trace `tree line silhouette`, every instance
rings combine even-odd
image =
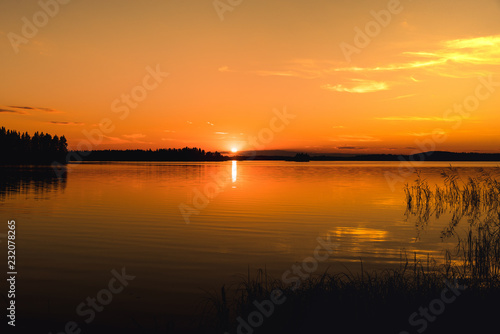
[[[167,149],[145,150],[104,150],[82,151],[75,151],[76,154],[71,154],[71,161],[76,161],[80,160],[85,161],[221,161],[228,160],[228,157],[224,156],[219,152],[207,152],[199,148],[192,148],[186,147],[181,149],[171,148]]]
[[[27,132],[23,133],[12,130],[8,130],[4,127],[0,127],[0,164],[50,164],[53,162],[66,163],[67,149],[67,139],[63,136],[59,137],[56,135],[53,136],[47,133],[37,132],[31,137]]]

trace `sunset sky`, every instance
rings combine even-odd
[[[398,1],[350,0],[242,0],[221,0],[214,5],[213,0],[180,1],[168,0],[127,1],[67,0],[62,4],[55,0],[29,1],[0,2],[0,125],[24,132],[42,131],[66,136],[73,150],[82,142],[91,143],[91,149],[151,148],[195,146],[210,150],[282,149],[315,152],[358,153],[409,153],[420,147],[457,151],[500,152],[500,0],[404,0]],[[259,148],[249,142],[249,136],[257,137],[271,123],[279,125],[279,131],[273,130],[272,140],[259,141]],[[285,124],[273,122],[277,111],[296,116]],[[124,96],[139,95],[140,100],[125,102]],[[95,135],[92,143],[84,133]],[[435,147],[422,145],[433,142]]]

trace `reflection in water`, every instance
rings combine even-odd
[[[232,162],[232,181],[234,184],[237,180],[237,162],[238,161],[234,160]]]
[[[471,175],[460,175],[456,169],[452,168],[441,173],[444,179],[444,186],[430,187],[428,182],[423,180],[418,173],[414,184],[405,188],[407,206],[405,216],[416,218],[417,232],[427,227],[432,216],[437,220],[442,216],[449,218],[449,224],[442,229],[441,238],[446,239],[455,238],[457,243],[454,250],[447,250],[449,256],[454,255],[458,256],[457,261],[462,265],[463,273],[472,277],[487,277],[500,274],[500,183],[491,172],[480,169]],[[459,223],[466,218],[468,225],[463,229],[457,229]]]
[[[26,314],[37,315],[50,304],[51,310],[50,318],[64,323],[75,316],[75,307],[87,296],[94,296],[109,280],[109,271],[126,267],[126,272],[137,277],[101,319],[142,318],[156,312],[179,317],[190,315],[207,291],[234,279],[234,275],[265,266],[270,276],[279,277],[294,263],[311,255],[317,245],[317,237],[334,233],[340,246],[333,257],[318,266],[318,273],[330,267],[332,271],[343,271],[345,265],[351,270],[358,270],[361,257],[365,268],[399,266],[401,248],[425,254],[441,254],[444,245],[440,241],[440,233],[446,222],[432,222],[418,243],[412,242],[415,229],[402,219],[401,214],[405,209],[403,188],[391,191],[384,172],[398,173],[399,163],[354,163],[312,162],[305,164],[270,161],[163,163],[159,162],[80,164],[71,164],[71,182],[56,177],[50,169],[21,168],[9,174],[1,172],[0,193],[9,198],[0,204],[8,215],[19,220],[19,233],[23,241],[23,287],[16,296]],[[222,184],[221,190],[187,226],[179,209],[179,203],[203,203],[205,185],[214,183]],[[428,167],[425,174],[439,178],[440,168]],[[38,201],[38,197],[50,197],[51,201]]]
[[[337,238],[342,238],[351,237],[355,238],[360,242],[378,242],[387,240],[388,231],[384,230],[380,230],[368,228],[351,228],[339,227],[339,228],[329,232]]]
[[[32,196],[36,199],[48,199],[48,193],[60,191],[66,189],[67,173],[66,169],[60,170],[56,173],[51,167],[25,166],[19,167],[4,167],[0,168],[0,200],[4,200],[10,196],[17,194],[22,194],[29,197]]]
[[[441,173],[445,185],[432,188],[429,183],[418,174],[416,179],[412,185],[406,185],[405,190],[407,207],[405,214],[406,218],[414,217],[417,228],[421,230],[427,226],[432,217],[438,219],[442,216],[451,216],[450,224],[441,232],[443,238],[455,235],[455,228],[462,219],[466,218],[471,226],[481,221],[493,219],[500,209],[500,182],[494,177],[493,173],[499,170],[487,171],[481,168],[465,175],[460,175],[456,168],[450,168]]]
[[[338,227],[328,232],[335,242],[342,243],[344,251],[348,251],[352,253],[362,253],[369,249],[371,254],[380,254],[384,253],[386,254],[391,253],[397,254],[397,250],[392,250],[388,248],[380,249],[373,246],[377,243],[384,243],[387,241],[389,233],[387,230],[359,227]],[[355,258],[350,262],[358,262],[360,258]]]

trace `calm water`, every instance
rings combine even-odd
[[[241,281],[236,275],[266,267],[269,274],[278,278],[295,263],[313,254],[318,237],[330,236],[339,246],[331,258],[319,266],[318,274],[330,266],[332,270],[358,270],[361,257],[365,268],[384,268],[398,265],[402,248],[423,258],[429,254],[438,261],[442,258],[444,249],[453,247],[454,240],[441,240],[441,231],[448,222],[446,215],[421,230],[405,218],[405,205],[402,183],[397,183],[393,192],[384,176],[387,171],[398,175],[399,163],[312,162],[308,163],[276,162],[228,162],[216,163],[123,163],[70,165],[66,174],[58,179],[51,169],[23,168],[3,170],[0,186],[0,209],[2,220],[15,219],[17,223],[17,252],[19,317],[41,317],[62,323],[60,328],[53,328],[54,332],[62,330],[65,322],[71,320],[81,323],[82,319],[74,309],[89,296],[94,296],[109,283],[112,269],[122,269],[136,278],[98,314],[95,321],[121,322],[128,326],[133,320],[147,327],[151,325],[154,316],[179,319],[202,310],[206,291],[217,291],[222,285]],[[440,182],[439,172],[450,163],[424,163],[420,169],[431,183]],[[495,167],[497,163],[458,163],[453,163],[463,173],[476,173],[479,167]],[[188,221],[183,217],[179,205],[190,214]]]

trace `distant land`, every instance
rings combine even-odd
[[[480,153],[462,152],[462,153],[442,151],[429,151],[417,154],[409,155],[383,154],[361,154],[357,155],[341,154],[306,154],[309,158],[310,161],[418,161],[500,161],[500,154],[496,153]],[[256,160],[279,160],[292,161],[296,160],[298,153],[294,155],[281,155],[283,156],[259,154],[259,151],[254,157],[242,155],[234,156],[230,159],[235,160],[247,160],[251,159]]]
[[[312,161],[408,161],[412,162],[425,161],[500,161],[500,153],[488,153],[433,151],[410,155],[384,154],[343,154],[311,153],[286,150],[266,150],[233,152],[212,152],[194,147],[140,150],[114,150],[68,151],[66,137],[37,132],[32,135],[0,127],[0,165],[50,165],[57,166],[72,162],[89,161],[99,162],[112,161],[187,161],[272,160],[305,162]]]
[[[228,152],[206,152],[198,148],[186,148],[180,149],[138,150],[107,150],[85,151],[70,151],[68,155],[72,157],[71,161],[194,161],[261,160],[302,161],[417,161],[500,161],[500,153],[487,153],[432,151],[409,155],[383,154],[360,154],[356,155],[342,154],[310,154],[298,152],[284,151],[265,151],[243,152],[236,154],[223,155]]]

